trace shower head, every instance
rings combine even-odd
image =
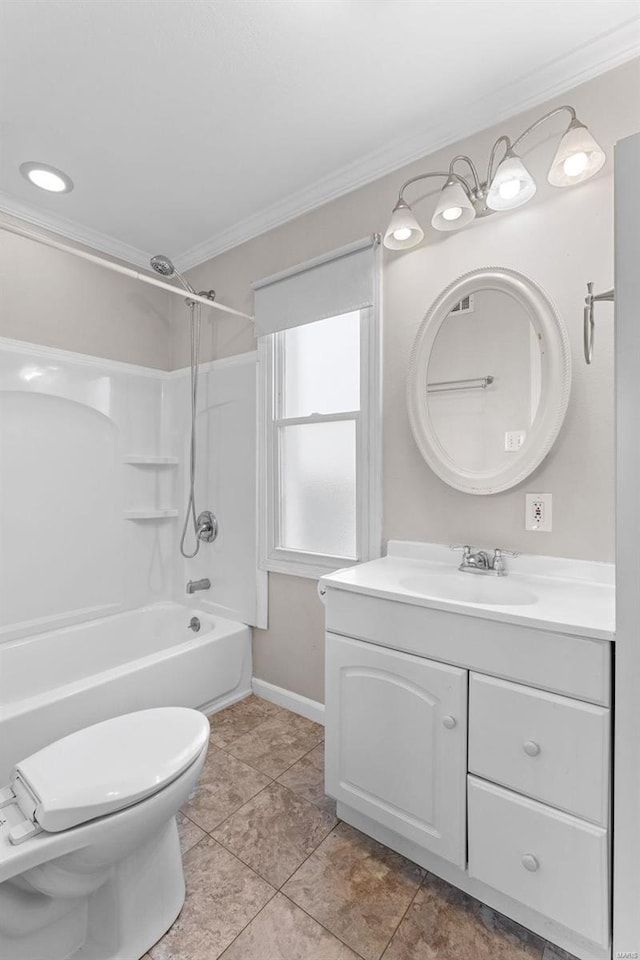
[[[154,271],[164,276],[172,276],[175,271],[174,265],[169,258],[163,255],[155,255],[150,259],[150,264]]]
[[[192,294],[197,293],[191,285],[175,268],[171,260],[167,257],[163,255],[155,255],[150,260],[150,264],[153,270],[164,277],[168,277],[175,276],[186,291]]]

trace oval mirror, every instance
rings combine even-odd
[[[414,438],[426,462],[440,478],[456,489],[475,494],[497,493],[519,484],[537,467],[551,449],[561,427],[569,399],[571,376],[570,348],[565,328],[547,294],[529,278],[507,268],[490,268],[473,271],[456,280],[438,296],[422,322],[413,347],[408,377],[408,410]]]

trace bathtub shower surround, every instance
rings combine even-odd
[[[105,717],[147,706],[181,703],[199,707],[248,692],[251,674],[250,631],[242,625],[262,622],[263,575],[255,575],[255,353],[203,366],[196,427],[200,453],[195,493],[210,492],[219,515],[220,533],[214,544],[204,544],[196,560],[182,561],[177,548],[187,479],[190,405],[188,369],[168,372],[0,339],[0,521],[3,533],[0,549],[0,638],[3,655],[16,673],[3,674],[3,699],[16,750],[21,753]],[[196,635],[187,627],[193,612],[187,607],[186,582],[209,577],[212,589],[197,597],[201,629]],[[235,639],[215,643],[221,635]]]
[[[201,543],[199,553],[193,559],[179,560],[173,565],[171,595],[174,599],[184,600],[186,582],[210,579],[212,587],[198,594],[198,604],[209,612],[257,626],[266,626],[267,594],[267,574],[256,569],[256,354],[252,352],[221,360],[201,364],[196,432],[198,459],[195,484],[195,497],[199,510],[209,504],[214,510],[219,524],[214,543]],[[180,493],[180,505],[187,499],[190,416],[189,370],[181,370],[170,374],[165,384],[163,422],[169,448],[176,451],[185,467],[180,473],[183,485]],[[193,549],[193,534],[187,534],[187,547]]]

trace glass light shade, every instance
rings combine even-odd
[[[554,186],[563,187],[579,183],[588,179],[600,170],[605,161],[605,153],[595,140],[586,127],[578,121],[574,120],[560,142],[548,173],[548,182]]]
[[[475,218],[475,210],[461,183],[455,180],[449,180],[442,189],[438,203],[431,222],[433,227],[440,231],[450,231],[459,229]]]
[[[420,243],[424,236],[424,232],[420,226],[407,203],[401,199],[395,207],[383,241],[385,247],[395,250],[408,249]]]
[[[491,210],[500,211],[512,209],[523,205],[533,197],[536,191],[536,185],[531,175],[519,157],[509,151],[498,167],[491,183],[487,197],[487,205]]]

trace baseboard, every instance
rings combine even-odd
[[[318,723],[324,725],[324,714],[325,708],[324,704],[310,699],[294,692],[259,679],[252,678],[252,688],[255,695],[305,717]]]

